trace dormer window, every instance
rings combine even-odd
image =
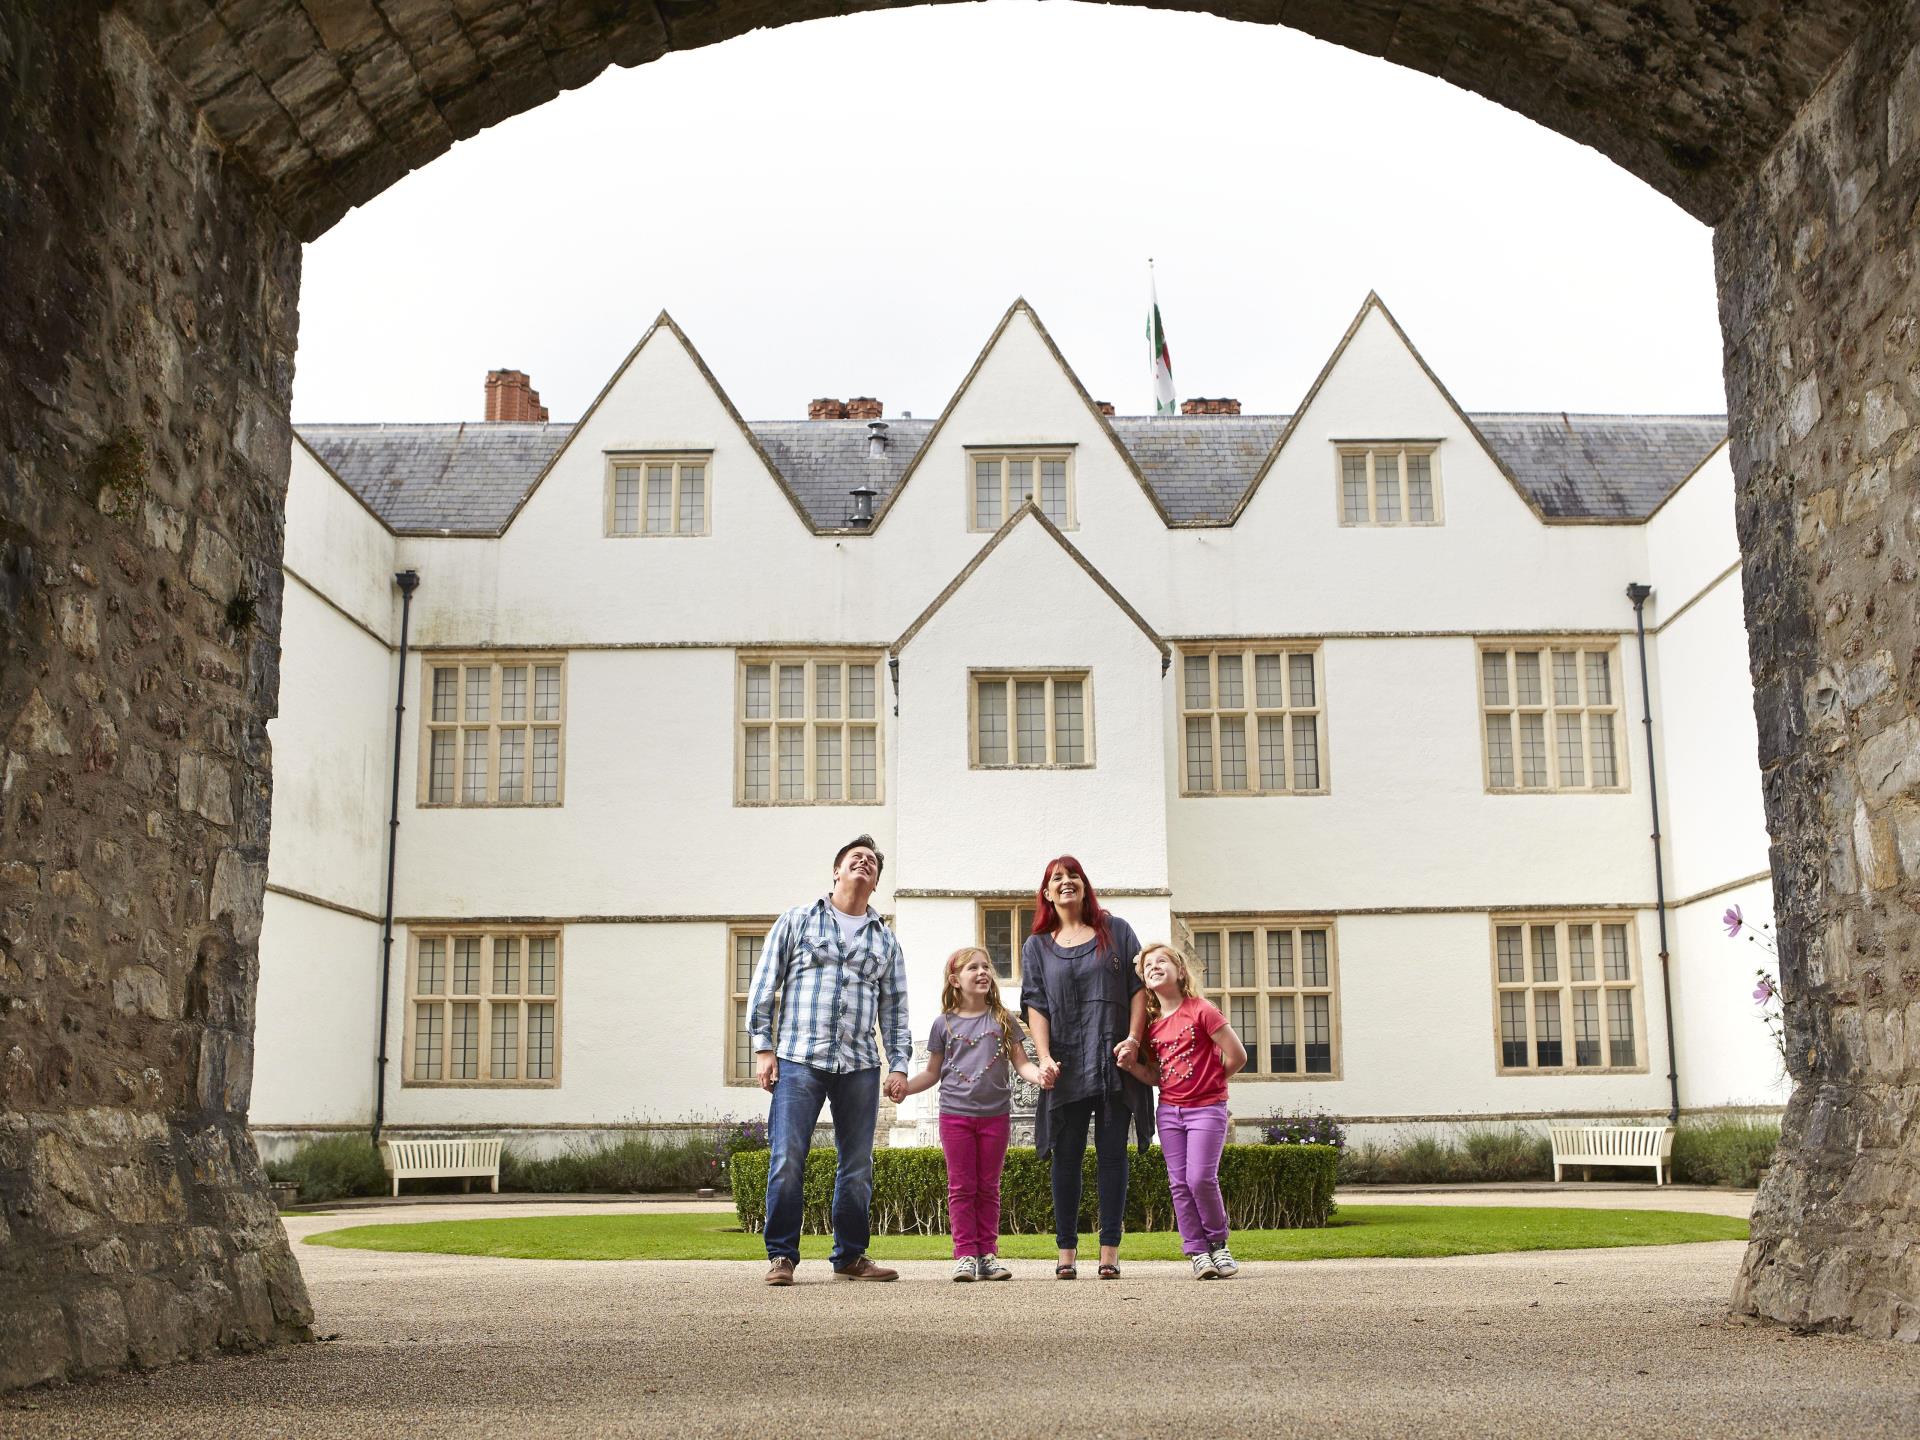
[[[1429,444],[1343,444],[1338,447],[1340,523],[1344,526],[1438,525],[1441,521],[1435,445]]]
[[[968,499],[969,529],[976,532],[994,532],[1031,497],[1045,516],[1062,529],[1077,528],[1070,449],[994,452],[974,450],[969,453],[970,477]]]
[[[711,456],[707,453],[619,455],[609,457],[605,533],[611,537],[684,537],[709,535],[708,482]]]

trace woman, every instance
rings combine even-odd
[[[1127,1131],[1131,1122],[1144,1151],[1153,1134],[1152,1092],[1120,1067],[1136,1060],[1145,1032],[1146,995],[1133,963],[1141,947],[1130,925],[1104,910],[1077,859],[1063,855],[1047,864],[1036,900],[1033,930],[1023,946],[1021,999],[1043,1074],[1054,1083],[1039,1095],[1035,1134],[1036,1152],[1050,1159],[1058,1260],[1056,1278],[1075,1280],[1084,1154],[1091,1125],[1097,1157],[1100,1279],[1116,1279],[1128,1183]]]

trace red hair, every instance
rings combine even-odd
[[[1100,904],[1093,885],[1079,861],[1071,855],[1061,855],[1047,862],[1036,894],[1034,920],[1031,935],[1049,934],[1058,930],[1061,922],[1047,895],[1047,883],[1056,867],[1065,866],[1080,878],[1084,893],[1082,908],[1083,918],[1093,929],[1100,950],[1110,950],[1112,945],[1109,915]]]

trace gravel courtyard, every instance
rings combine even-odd
[[[326,1342],[253,1357],[234,1357],[0,1400],[0,1435],[363,1436],[492,1434],[945,1436],[982,1425],[1013,1435],[1526,1435],[1553,1433],[1913,1436],[1920,1399],[1920,1349],[1730,1323],[1723,1308],[1744,1247],[1732,1242],[1637,1249],[1250,1266],[1236,1282],[1194,1284],[1176,1264],[1128,1264],[1120,1282],[1055,1283],[1043,1262],[1013,1262],[1013,1284],[953,1286],[945,1263],[909,1262],[895,1285],[848,1285],[808,1262],[791,1290],[766,1290],[759,1266],[734,1262],[538,1262],[297,1247]],[[294,1239],[337,1225],[475,1215],[474,1207],[431,1204],[289,1218]],[[1638,1190],[1586,1196],[1583,1203],[1720,1209],[1745,1197]],[[515,1213],[574,1213],[588,1206],[515,1205]],[[1548,1203],[1504,1193],[1499,1203]]]

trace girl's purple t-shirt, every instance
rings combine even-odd
[[[929,1034],[928,1050],[943,1054],[938,1103],[943,1114],[982,1116],[1007,1115],[1011,1110],[1013,1070],[1004,1048],[1001,1026],[989,1010],[975,1017],[946,1012],[936,1018]],[[1012,1021],[1015,1045],[1025,1040],[1018,1019]]]

